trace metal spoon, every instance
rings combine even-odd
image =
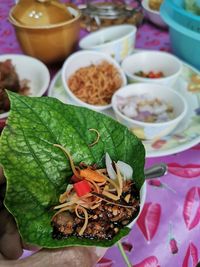
[[[160,164],[156,164],[152,166],[151,167],[144,170],[145,179],[157,178],[163,176],[167,173],[167,165],[164,163],[158,163]]]

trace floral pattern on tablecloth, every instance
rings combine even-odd
[[[139,218],[128,236],[121,241],[131,263],[135,267],[195,267],[200,258],[200,159],[200,144],[183,152],[168,156],[156,158],[148,158],[146,161],[146,166],[150,166],[155,163],[166,162],[169,168],[168,174],[161,178],[148,181],[146,202]],[[140,48],[170,51],[169,36],[167,30],[162,30],[146,22],[138,28],[136,42],[136,47]],[[13,0],[1,0],[0,5],[0,54],[11,53],[22,53],[19,45],[17,42],[14,30],[7,20],[9,10],[13,4]],[[114,246],[109,249],[105,255],[97,265],[97,267],[125,267],[126,265],[117,247]]]
[[[200,234],[199,230],[200,226],[200,144],[191,149],[175,155],[153,159],[148,159],[146,163],[148,167],[156,163],[164,162],[168,164],[169,171],[165,176],[159,179],[152,179],[148,181],[147,196],[146,202],[141,214],[131,232],[127,237],[123,239],[122,243],[131,263],[135,267],[195,267],[200,257]],[[104,257],[97,266],[100,267],[125,267],[126,265],[118,251],[118,247],[114,246],[108,250]]]

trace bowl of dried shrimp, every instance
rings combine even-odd
[[[65,89],[68,94],[73,101],[75,103],[80,106],[84,106],[91,109],[98,111],[102,111],[106,109],[111,108],[111,98],[115,91],[127,84],[126,76],[123,71],[115,60],[108,55],[101,52],[93,51],[81,51],[74,53],[69,57],[65,61],[62,68],[62,82]]]

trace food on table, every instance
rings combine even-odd
[[[106,61],[102,61],[102,62],[96,65],[92,64],[86,67],[82,67],[72,74],[67,82],[70,89],[79,99],[89,104],[96,105],[105,105],[110,104],[112,95],[115,91],[121,87],[122,83],[122,79],[118,71],[115,66],[110,63]]]
[[[30,87],[29,89],[28,82],[30,81],[26,80],[20,80],[17,73],[15,69],[15,67],[10,59],[8,59],[0,63],[0,114],[5,112],[9,110],[10,106],[8,97],[6,92],[5,89],[22,94],[28,94]]]
[[[157,72],[153,71],[147,72],[141,71],[137,71],[139,72],[134,73],[134,75],[144,78],[154,78],[152,79],[157,78],[161,78],[165,77],[163,72],[161,71]]]
[[[124,183],[123,191],[126,192],[125,183],[136,184],[137,192],[132,196],[137,199],[137,194],[144,182],[145,149],[142,143],[128,128],[106,115],[81,107],[65,104],[55,98],[47,97],[35,97],[23,96],[9,91],[8,93],[11,104],[11,111],[8,118],[9,124],[4,129],[0,138],[0,163],[5,171],[6,179],[9,184],[7,188],[4,202],[6,206],[16,219],[22,239],[27,243],[48,248],[58,248],[77,245],[84,246],[110,247],[129,233],[131,229],[126,226],[121,227],[112,239],[92,239],[84,237],[85,231],[82,236],[72,235],[61,239],[53,238],[53,228],[51,224],[52,218],[59,209],[53,209],[59,202],[59,196],[72,186],[80,197],[90,190],[89,194],[96,189],[94,183],[98,185],[97,190],[103,189],[103,185],[96,181],[92,182],[85,179],[75,186],[69,184],[70,180],[74,183],[80,182],[75,175],[71,178],[73,173],[69,159],[60,148],[54,145],[58,144],[68,150],[75,166],[83,169],[94,168],[91,170],[106,169],[110,180],[117,171],[113,171],[105,154],[108,153],[112,159],[123,172],[122,176],[129,178]],[[105,194],[110,193],[118,197],[117,191],[110,192],[111,185],[105,188]],[[78,209],[78,214],[83,217],[81,227],[85,224],[84,212]],[[99,203],[110,206],[97,195],[93,197],[99,199]],[[118,190],[120,194],[121,183],[117,179]],[[109,201],[119,202],[122,200],[112,200],[108,198]],[[131,184],[128,191],[135,187]],[[128,213],[133,211],[131,206],[130,211],[126,209]],[[131,201],[128,196],[125,201]],[[106,194],[102,197],[107,199]],[[127,207],[130,204],[126,202]],[[122,197],[125,198],[122,192]]]
[[[129,224],[139,213],[139,193],[133,180],[132,179],[132,168],[124,162],[120,162],[116,163],[111,161],[110,156],[106,153],[107,162],[110,162],[110,167],[107,163],[107,168],[99,168],[95,165],[91,166],[82,163],[77,166],[74,165],[73,160],[68,152],[61,145],[55,145],[63,150],[70,160],[73,173],[70,183],[64,193],[59,197],[60,204],[54,207],[55,210],[58,210],[52,218],[52,224],[54,229],[53,236],[55,238],[60,238],[72,236],[84,237],[90,239],[98,239],[102,240],[111,239],[118,233],[121,228]],[[113,168],[112,164],[114,167],[112,174],[115,173],[112,178],[108,175],[108,169]],[[127,177],[122,173],[128,169],[129,173],[129,177]]]
[[[154,10],[159,11],[160,9],[161,3],[162,5],[163,0],[149,0],[149,7]]]
[[[160,99],[150,95],[151,94],[144,94],[142,95],[136,95],[128,97],[123,98],[125,97],[118,96],[118,108],[122,114],[132,119],[144,122],[150,123],[165,122],[170,120],[174,118],[174,110],[172,106],[168,103],[163,100]]]

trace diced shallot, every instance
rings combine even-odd
[[[131,179],[133,174],[133,168],[128,164],[122,161],[117,161],[117,165],[119,169],[121,174],[123,175],[124,179]]]
[[[117,161],[117,163],[116,163],[118,167],[121,174],[123,175],[124,179],[131,179],[133,174],[133,171],[132,167],[128,164],[122,161]],[[117,175],[113,167],[113,163],[108,153],[106,153],[106,167],[108,174],[111,179],[115,179]]]
[[[105,158],[106,167],[108,174],[109,177],[114,180],[116,177],[116,173],[113,167],[112,162],[112,161],[109,154],[107,152]]]

